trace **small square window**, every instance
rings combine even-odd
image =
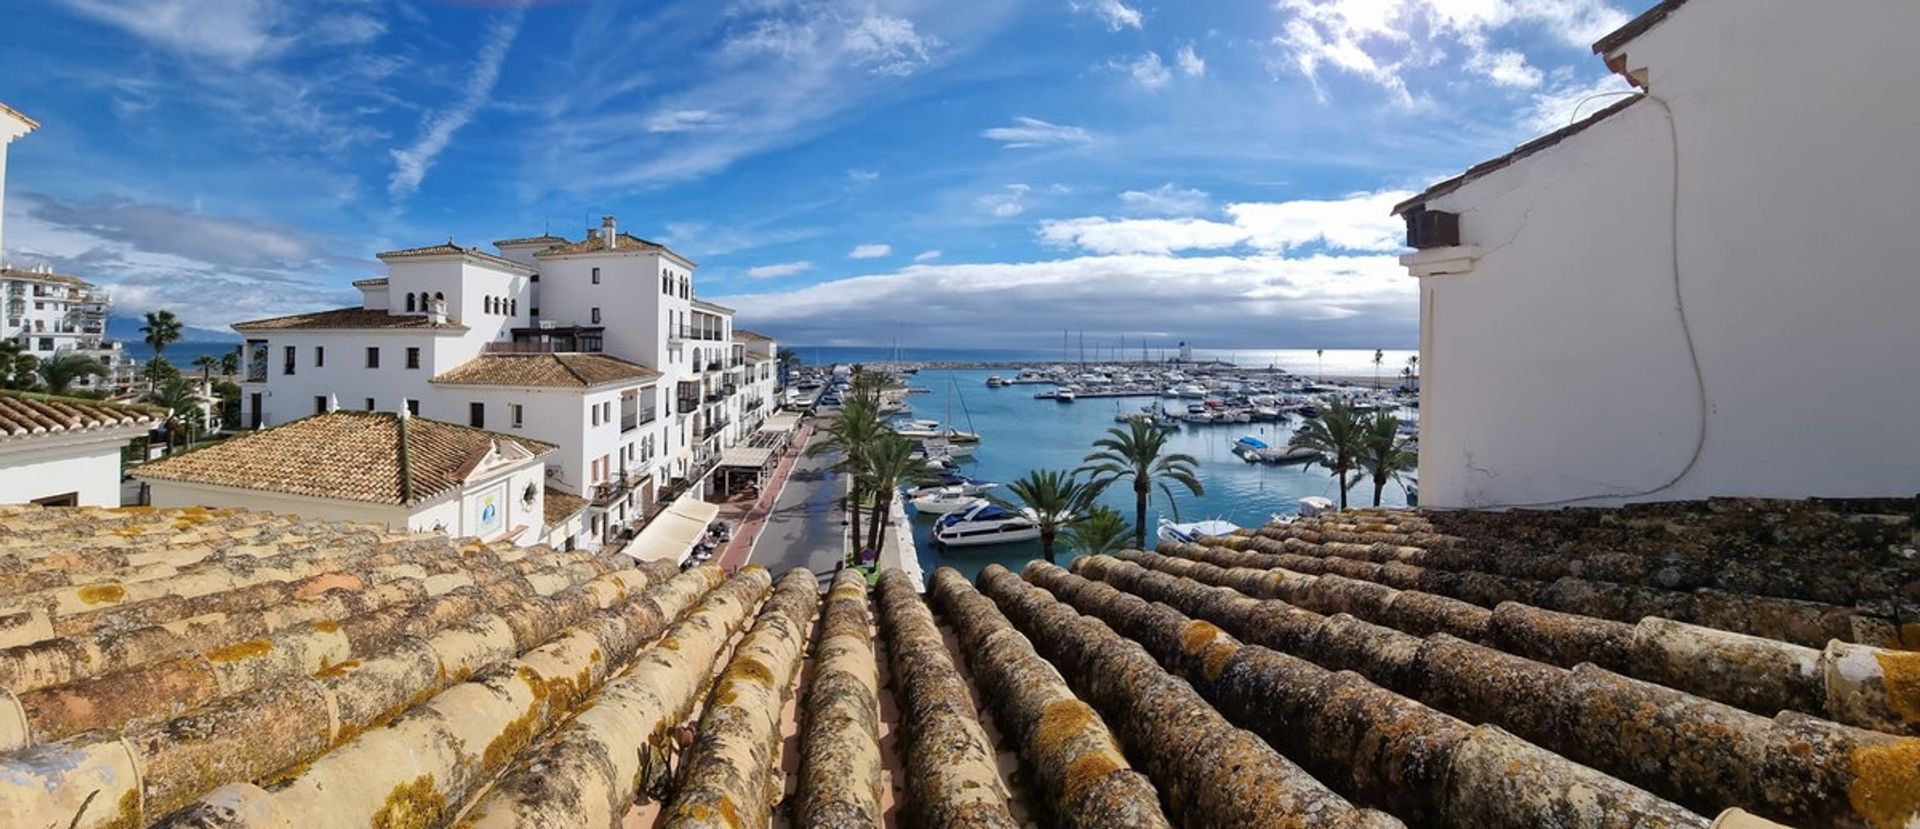
[[[417,399],[405,399],[405,406],[410,416],[419,417],[420,409],[420,401]]]
[[[470,426],[474,428],[485,428],[485,405],[481,402],[470,402],[469,407],[469,416]]]
[[[511,426],[514,428],[521,428],[523,424],[523,408],[521,404],[509,404],[509,411]]]
[[[366,353],[365,366],[369,369],[378,369],[380,366],[380,347],[366,347]]]
[[[327,412],[327,397],[323,395],[314,396],[315,414],[323,414]]]
[[[420,369],[420,348],[416,347],[406,347],[406,368],[411,369]]]
[[[591,268],[591,283],[596,285],[601,283],[601,270],[598,266]]]
[[[314,350],[314,366],[317,368],[324,367],[325,361],[325,351],[324,346],[316,346]]]
[[[375,398],[369,397],[364,399],[364,410],[370,412],[375,411],[376,405]]]
[[[293,346],[284,346],[283,374],[290,375],[295,374],[295,358],[296,348]]]
[[[590,309],[590,319],[591,323],[596,325],[601,323],[601,309],[598,307],[594,307]]]

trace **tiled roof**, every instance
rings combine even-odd
[[[462,247],[451,241],[441,244],[401,249],[377,253],[375,257],[384,261],[388,260],[453,255],[460,255],[477,259],[486,263],[503,267],[513,270],[530,270],[526,265],[483,251],[476,247]]]
[[[420,418],[402,419],[393,413],[337,411],[301,419],[141,466],[133,474],[144,480],[197,483],[335,499],[397,505],[430,499],[458,487],[476,464],[498,445],[517,445],[536,455],[554,450],[551,444]],[[402,479],[399,447],[401,428],[406,432],[411,501],[403,497],[408,482]]]
[[[94,286],[85,280],[75,276],[17,268],[0,268],[0,278],[19,280],[35,281],[79,287],[90,288]]]
[[[858,571],[841,571],[823,602],[813,574],[746,568],[725,582],[714,567],[607,572],[606,557],[486,546],[232,511],[0,510],[0,653],[0,741],[0,812],[20,826],[207,826],[328,825],[617,826],[800,826],[1025,827],[1691,827],[1799,826],[1893,828],[1920,820],[1919,654],[1884,647],[1891,603],[1914,577],[1915,500],[1877,502],[1734,502],[1528,514],[1359,510],[1188,544],[1027,567],[1024,577],[990,565],[972,585],[952,570],[937,571],[923,600],[903,571],[887,571],[872,591]]]
[[[546,528],[552,528],[585,509],[588,503],[586,498],[545,486],[543,503],[544,513],[543,519]]]
[[[495,354],[483,355],[453,368],[433,378],[433,383],[448,384],[529,387],[587,388],[613,383],[651,381],[662,376],[659,371],[609,355],[594,353],[560,353],[556,354]]]
[[[572,242],[562,239],[559,244],[536,253],[535,258],[606,251],[606,240],[602,234],[597,233],[579,242]],[[617,235],[618,242],[613,250],[654,251],[666,251],[665,247],[657,243],[620,231]]]
[[[31,435],[69,433],[107,428],[116,426],[157,423],[166,416],[165,410],[145,405],[112,403],[90,399],[36,394],[14,391],[0,391],[0,438],[14,438]]]
[[[37,129],[40,125],[38,121],[11,107],[3,103],[0,103],[0,111],[12,116],[27,124],[30,129]]]
[[[280,317],[235,323],[232,327],[238,331],[303,330],[329,329],[350,330],[384,330],[409,329],[460,332],[468,330],[466,326],[450,322],[433,324],[426,315],[397,315],[384,310],[369,310],[359,306],[332,310],[311,312]]]
[[[563,245],[569,242],[566,238],[550,234],[544,234],[536,236],[522,237],[496,240],[493,244],[498,248],[521,245],[539,244],[550,245]]]
[[[691,301],[691,305],[696,309],[723,314],[731,314],[735,312],[733,308],[697,298]]]
[[[1686,4],[1689,0],[1661,0],[1657,4],[1618,29],[1604,36],[1593,45],[1593,52],[1600,54],[1610,53],[1625,45],[1662,22],[1674,11]]]
[[[734,328],[733,333],[735,341],[771,343],[775,342],[774,338],[755,332],[744,329]]]
[[[1520,145],[1510,152],[1473,166],[1460,175],[1434,184],[1422,192],[1394,206],[1391,214],[1398,215],[1413,207],[1418,206],[1455,191],[1471,182],[1508,167],[1526,158],[1550,148],[1631,107],[1643,99],[1641,95],[1629,95],[1577,122]]]
[[[368,287],[385,286],[389,283],[389,279],[384,277],[370,278],[353,281],[351,284],[356,287]]]

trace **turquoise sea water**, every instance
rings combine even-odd
[[[911,384],[929,388],[931,393],[910,395],[913,417],[934,419],[982,434],[982,441],[972,460],[960,460],[964,475],[1005,483],[1033,468],[1073,469],[1091,449],[1088,444],[1113,426],[1115,412],[1131,412],[1148,403],[1184,406],[1186,402],[1149,398],[1091,399],[1066,404],[1032,398],[1035,391],[1049,387],[1026,385],[989,389],[983,384],[990,371],[925,371],[916,375]],[[1229,451],[1234,440],[1251,433],[1272,445],[1284,444],[1291,433],[1290,423],[1181,426],[1170,441],[1171,449],[1197,457],[1206,494],[1197,497],[1175,487],[1180,520],[1225,519],[1246,527],[1264,524],[1273,513],[1292,514],[1300,497],[1323,496],[1337,500],[1336,485],[1325,468],[1247,464]],[[914,518],[919,555],[929,575],[938,566],[954,566],[971,579],[986,564],[997,562],[1017,570],[1027,561],[1041,556],[1038,543],[939,550],[929,540],[932,517]],[[1134,506],[1131,488],[1111,490],[1101,501],[1132,520]],[[1150,546],[1159,517],[1173,515],[1157,491],[1146,518]],[[1400,485],[1388,484],[1384,503],[1403,506],[1406,498]],[[1371,503],[1370,481],[1350,491],[1353,504]],[[1071,555],[1060,549],[1063,564]],[[1402,411],[1403,419],[1417,415]]]

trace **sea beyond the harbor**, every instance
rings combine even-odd
[[[1038,349],[961,349],[847,346],[791,346],[806,365],[823,365],[884,362],[932,363],[1044,363],[1081,362],[1083,354],[1077,346],[1069,351]],[[1373,349],[1261,349],[1231,349],[1193,348],[1192,356],[1195,361],[1224,363],[1251,368],[1278,368],[1306,377],[1371,377],[1375,369]],[[1089,345],[1084,354],[1084,362],[1163,362],[1178,354],[1176,349],[1148,347],[1144,361],[1140,348],[1095,347]],[[1392,380],[1418,351],[1408,349],[1382,349],[1381,377]]]
[[[1139,411],[1147,405],[1183,408],[1192,401],[1149,397],[1080,400],[1069,404],[1034,398],[1034,393],[1052,386],[1018,385],[987,389],[985,379],[997,371],[927,369],[909,378],[911,386],[929,391],[907,397],[914,418],[934,419],[983,436],[974,457],[956,459],[964,475],[1005,484],[1036,468],[1074,469],[1092,449],[1090,443],[1117,425],[1114,415]],[[1281,466],[1247,463],[1230,451],[1235,440],[1250,434],[1271,445],[1284,445],[1299,419],[1290,422],[1179,426],[1172,434],[1167,451],[1188,453],[1198,459],[1205,494],[1196,496],[1175,485],[1179,521],[1223,519],[1247,528],[1263,525],[1275,514],[1294,515],[1300,498],[1319,496],[1337,500],[1337,484],[1324,466]],[[1038,542],[948,550],[935,549],[930,540],[931,516],[912,518],[919,557],[925,573],[941,566],[955,567],[970,579],[990,562],[1016,569],[1042,555]],[[1121,485],[1099,499],[1133,522],[1134,502],[1131,488]],[[1152,545],[1158,518],[1174,517],[1157,485],[1147,513],[1148,546]],[[1406,505],[1405,489],[1398,483],[1389,483],[1382,503],[1396,507]],[[1371,504],[1371,482],[1364,482],[1349,490],[1354,504]],[[1343,354],[1342,369],[1351,376],[1361,374]],[[1396,372],[1405,362],[1395,365],[1390,351],[1385,372]],[[1063,564],[1073,556],[1062,546],[1056,551]],[[1396,411],[1403,420],[1417,417],[1415,410]],[[1371,371],[1372,352],[1366,352],[1367,372]],[[1012,497],[1002,488],[996,495]],[[1331,364],[1337,352],[1327,352]]]

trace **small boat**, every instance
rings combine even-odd
[[[956,442],[943,438],[936,438],[923,441],[919,444],[928,455],[943,455],[956,458],[963,457],[971,457],[977,448],[977,443],[968,443]]]
[[[1070,388],[1062,388],[1055,393],[1054,398],[1056,402],[1065,403],[1073,403],[1076,399],[1076,392]]]
[[[935,543],[949,547],[985,546],[1039,540],[1040,530],[1036,522],[1026,516],[989,502],[983,502],[964,511],[951,513],[942,517],[933,529],[932,538]]]
[[[910,496],[915,497],[944,489],[956,488],[968,495],[983,495],[999,486],[997,482],[982,481],[958,474],[945,474],[932,484],[916,488],[908,492]]]
[[[1174,391],[1180,396],[1178,397],[1194,399],[1204,398],[1206,394],[1206,390],[1202,387],[1196,384],[1184,384],[1175,387]]]
[[[1297,502],[1298,506],[1298,513],[1300,517],[1314,517],[1324,514],[1330,514],[1337,511],[1333,500],[1319,496],[1310,496],[1301,499]]]
[[[1180,543],[1195,543],[1203,536],[1229,536],[1241,530],[1239,526],[1225,520],[1212,520],[1188,523],[1177,523],[1162,517],[1158,523],[1157,536],[1159,540]]]
[[[917,513],[928,515],[945,515],[970,509],[986,502],[975,494],[969,493],[962,486],[943,487],[923,494],[913,496],[910,501]]]
[[[1006,381],[998,375],[990,375],[985,381],[987,388],[1001,388],[1006,385]]]

